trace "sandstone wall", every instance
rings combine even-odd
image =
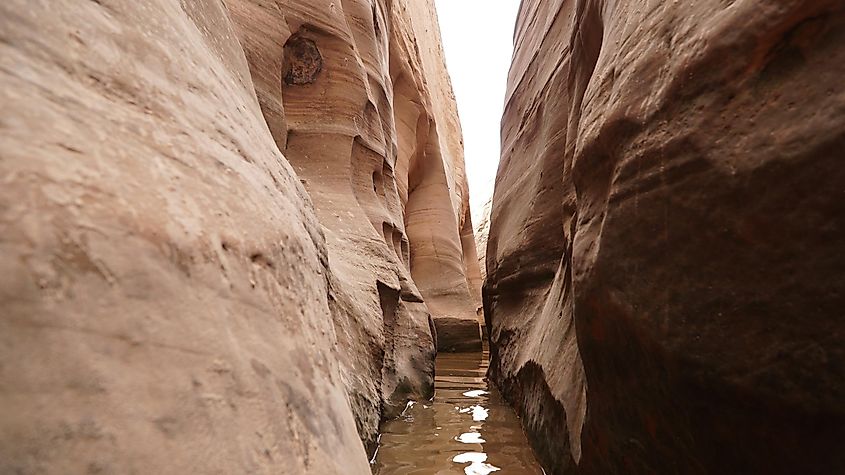
[[[11,0],[0,5],[0,105],[5,113],[0,121],[0,306],[0,473],[126,472],[131,473],[369,473],[363,441],[374,442],[379,420],[409,399],[431,396],[435,346],[431,318],[454,318],[464,332],[453,344],[479,345],[475,313],[479,282],[471,232],[460,133],[431,2],[301,1],[270,3],[250,0],[34,2]]]
[[[789,0],[698,2],[524,0],[515,32],[515,52],[502,128],[502,159],[498,173],[486,260],[485,308],[492,339],[492,376],[516,408],[549,473],[837,473],[845,470],[845,327],[842,316],[845,261],[841,156],[845,141],[845,12],[840,1]]]
[[[476,226],[474,232],[479,265],[480,269],[480,277],[482,281],[486,278],[486,253],[490,227],[490,219],[492,208],[492,195],[489,200],[485,203],[481,213],[481,217],[479,222]],[[482,307],[478,312],[479,322],[482,327],[482,333],[483,339],[489,342],[488,333],[488,328]]]
[[[36,2],[12,0],[0,4],[2,110],[0,216],[0,300],[3,306],[0,321],[0,473],[367,473],[368,467],[341,380],[326,288],[326,246],[306,193],[271,139],[254,94],[247,64],[228,15],[219,2]]]
[[[490,219],[492,208],[492,196],[485,204],[481,212],[481,218],[475,229],[476,247],[482,280],[486,278],[486,253],[490,227]]]
[[[341,339],[369,341],[368,345],[340,344],[349,350],[345,362],[359,413],[369,413],[369,424],[378,424],[379,392],[404,404],[404,394],[430,392],[431,355],[428,315],[433,315],[439,349],[463,349],[480,345],[474,311],[480,304],[480,284],[473,243],[464,239],[469,213],[461,134],[451,85],[446,70],[432,1],[292,1],[276,4],[238,0],[231,2],[255,80],[262,85],[258,96],[274,137],[310,193],[326,233],[332,270],[333,312]],[[382,388],[378,383],[382,371],[395,372],[397,368],[382,368],[382,350],[398,347],[396,355],[388,355],[388,365],[413,368],[418,376],[406,381],[390,381]],[[299,81],[290,72],[311,71]],[[397,321],[382,315],[396,311]]]

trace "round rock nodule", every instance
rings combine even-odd
[[[286,85],[305,85],[314,83],[322,68],[323,62],[322,57],[316,44],[313,40],[304,37],[297,33],[289,38],[284,47],[283,80]]]

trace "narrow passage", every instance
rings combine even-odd
[[[488,385],[486,377],[489,357],[486,345],[483,352],[465,353],[440,353],[436,360],[435,396],[432,402],[410,404],[399,418],[387,422],[382,425],[379,448],[373,463],[373,473],[379,475],[421,475],[450,474],[487,475],[495,472],[518,475],[542,475],[543,471],[537,462],[515,414],[492,385]]]

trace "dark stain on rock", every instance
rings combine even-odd
[[[265,378],[271,375],[271,370],[265,365],[261,362],[255,359],[251,359],[251,365],[254,371],[260,376]]]
[[[272,260],[267,257],[267,256],[260,252],[254,252],[249,256],[252,263],[271,269],[273,269],[275,266]]]
[[[378,17],[377,6],[375,2],[372,7],[372,20],[373,18],[374,31],[377,37],[380,35],[381,31],[380,25],[378,19]]]
[[[178,428],[178,422],[175,417],[167,416],[156,418],[153,422],[157,429],[162,432],[165,436],[169,438],[173,438]]]
[[[320,52],[315,42],[298,32],[289,38],[284,47],[283,76],[283,80],[286,85],[304,85],[313,84],[316,80],[323,67],[323,60]]]

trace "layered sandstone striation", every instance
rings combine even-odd
[[[502,155],[492,207],[484,300],[492,347],[491,375],[517,409],[538,453],[550,473],[837,473],[845,471],[845,322],[842,318],[845,259],[842,150],[845,144],[845,7],[838,1],[683,2],[527,0],[522,3],[515,33],[515,52],[502,127]]]
[[[475,229],[476,247],[482,280],[486,279],[486,253],[490,227],[490,219],[492,208],[492,196],[484,205],[481,211],[481,217]]]
[[[377,417],[380,392],[403,401],[404,394],[430,388],[431,380],[390,381],[387,387],[379,387],[380,373],[397,369],[381,367],[381,348],[397,346],[397,353],[388,364],[413,367],[430,376],[432,360],[428,317],[432,315],[439,349],[464,349],[481,345],[474,313],[480,304],[480,283],[471,225],[460,127],[450,81],[445,69],[433,2],[297,1],[279,4],[240,0],[230,2],[258,88],[258,96],[274,138],[309,191],[326,233],[332,272],[333,315],[341,338],[370,341],[344,356],[357,400],[372,417]],[[395,312],[398,319],[383,316]]]
[[[219,2],[33,2],[13,0],[0,5],[2,108],[0,218],[0,300],[3,306],[0,321],[0,473],[246,473],[366,472],[368,468],[342,384],[326,283],[327,248],[305,191],[275,145],[261,115],[246,61],[227,12]]]
[[[482,280],[486,279],[486,253],[490,227],[490,219],[492,207],[492,195],[484,205],[481,211],[481,217],[474,231],[479,265],[480,269],[480,276]],[[479,319],[479,324],[482,325],[482,332],[483,340],[488,341],[488,332],[489,328],[484,317],[483,307],[478,311]]]
[[[0,101],[4,114],[0,122],[0,306],[0,473],[136,472],[141,473],[369,473],[363,441],[374,442],[379,421],[409,400],[431,395],[435,334],[440,319],[457,320],[459,333],[442,332],[443,346],[480,345],[475,311],[480,292],[458,121],[431,2],[263,2],[248,0],[75,1],[52,3],[11,0],[0,5]]]
[[[257,88],[258,98],[276,144],[290,162],[312,198],[329,247],[329,303],[339,339],[342,371],[363,438],[374,443],[382,408],[390,415],[404,406],[407,399],[432,397],[434,342],[442,351],[480,347],[479,328],[474,312],[480,305],[480,284],[471,225],[460,127],[450,81],[446,72],[433,2],[297,1],[280,4],[242,0],[229,1]],[[463,236],[469,225],[469,241]]]

